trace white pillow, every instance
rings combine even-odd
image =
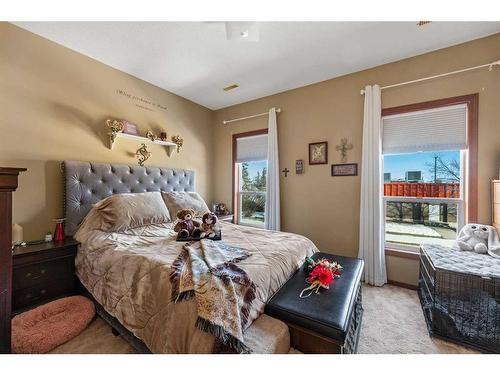
[[[100,214],[101,220],[100,230],[110,232],[117,232],[142,226],[152,224],[159,224],[171,221],[171,217],[167,208],[159,192],[146,192],[148,193],[119,194],[113,195],[106,198],[94,205],[94,210]]]
[[[206,203],[200,195],[196,192],[162,192],[162,196],[165,203],[169,211],[172,218],[176,217],[178,211],[182,209],[191,209],[195,211],[195,217],[201,217],[205,213],[210,211]]]

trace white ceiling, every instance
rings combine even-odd
[[[225,24],[220,22],[17,22],[15,24],[35,33],[209,108],[217,109],[354,72],[500,32],[500,22],[434,22],[418,28],[413,22],[259,22],[259,41],[226,40]],[[227,93],[221,89],[236,82],[240,87]]]

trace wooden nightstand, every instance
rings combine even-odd
[[[234,215],[232,214],[228,214],[230,215],[226,215],[218,216],[218,218],[219,220],[225,222],[234,223]]]
[[[12,301],[12,310],[14,315],[46,302],[59,298],[76,294],[75,258],[79,242],[71,238],[67,238],[62,242],[51,242],[23,247],[17,245],[13,251],[13,278]]]

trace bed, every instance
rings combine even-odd
[[[97,304],[97,312],[116,329],[140,351],[156,353],[213,353],[216,341],[213,335],[196,328],[197,307],[195,299],[174,303],[171,299],[172,287],[170,279],[173,264],[183,249],[183,244],[175,241],[174,223],[149,224],[121,232],[106,232],[93,226],[93,205],[114,194],[168,191],[195,192],[195,175],[193,171],[175,169],[65,161],[63,165],[65,173],[65,215],[67,219],[66,234],[73,236],[81,243],[76,260],[76,273],[85,290]],[[289,348],[289,335],[285,324],[263,314],[265,304],[300,266],[305,257],[319,251],[309,239],[299,235],[221,223],[224,243],[244,250],[252,255],[238,263],[255,285],[255,298],[252,303],[244,333],[245,340],[253,353],[265,353],[286,352]]]

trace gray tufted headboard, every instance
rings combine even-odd
[[[126,193],[138,193],[160,191],[195,191],[195,177],[193,171],[187,170],[152,167],[142,167],[135,165],[125,165],[109,164],[75,161],[63,161],[63,166],[65,186],[64,214],[67,219],[65,227],[66,235],[74,235],[79,225],[95,203],[113,194]]]

